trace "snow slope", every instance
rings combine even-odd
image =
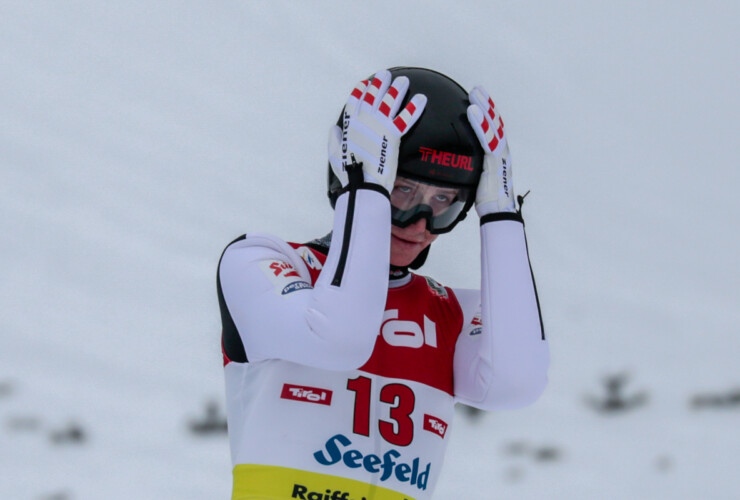
[[[738,230],[740,226],[737,119],[740,114],[738,59],[740,5],[735,2],[472,1],[457,9],[448,2],[178,2],[0,1],[0,275],[0,498],[7,500],[169,499],[197,500],[228,498],[231,483],[226,437],[193,437],[186,423],[203,414],[206,402],[223,400],[214,268],[224,244],[245,231],[267,230],[299,242],[327,232],[332,216],[325,195],[326,134],[355,81],[380,68],[401,65],[433,66],[466,86],[483,83],[503,110],[514,158],[516,190],[532,190],[525,205],[529,244],[553,356],[550,388],[536,405],[523,411],[459,417],[436,498],[515,499],[737,498],[740,461],[739,407],[694,410],[689,402],[698,393],[724,393],[740,386]],[[435,243],[425,272],[452,286],[475,287],[478,274],[477,225],[473,217]],[[604,395],[603,376],[628,372],[627,394],[648,392],[648,403],[631,411],[602,416],[583,401]],[[73,423],[84,429],[84,443],[55,443],[53,437]]]

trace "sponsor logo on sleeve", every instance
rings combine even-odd
[[[317,270],[321,270],[323,267],[321,263],[311,250],[311,249],[305,246],[297,248],[297,251],[306,264],[310,269]]]
[[[289,264],[285,262],[277,261],[271,261],[268,266],[271,271],[275,277],[300,277],[297,271]]]
[[[469,333],[470,336],[478,335],[482,333],[482,327],[481,314],[479,311],[473,318],[470,323],[472,327]]]
[[[295,281],[285,286],[280,294],[285,295],[299,290],[310,289],[314,288],[310,284],[304,281]]]
[[[276,293],[284,295],[300,290],[312,288],[310,284],[306,282],[292,265],[284,261],[270,260],[259,262],[261,268],[265,274],[273,284]]]
[[[281,398],[284,399],[320,404],[330,406],[332,399],[332,391],[324,389],[313,387],[294,385],[285,383],[283,386]]]
[[[444,438],[447,428],[447,423],[440,419],[431,415],[425,414],[424,419],[423,429]]]

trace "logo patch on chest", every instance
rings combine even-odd
[[[330,406],[332,398],[332,391],[324,389],[312,387],[287,384],[286,382],[283,386],[281,395],[281,399],[285,399],[320,404]]]
[[[430,290],[437,296],[444,299],[448,299],[448,294],[446,289],[439,283],[430,277],[424,276]]]
[[[381,329],[381,334],[383,338],[389,345],[394,346],[417,348],[426,345],[437,348],[437,335],[436,324],[426,316],[423,317],[424,322],[422,326],[415,322],[411,321],[398,320],[399,314],[399,309],[391,309],[384,312],[383,318],[384,322]]]
[[[447,428],[447,423],[440,419],[436,417],[426,414],[424,414],[424,420],[423,429],[444,438]]]

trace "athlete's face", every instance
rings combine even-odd
[[[416,181],[399,176],[395,181],[393,190],[390,197],[392,205],[397,209],[405,211],[413,211],[414,207],[423,205],[431,210],[433,217],[437,216],[449,209],[458,196],[458,190],[454,188],[437,186]],[[391,227],[391,255],[390,264],[397,266],[407,266],[412,263],[421,252],[439,236],[432,234],[426,229],[427,220],[422,218],[403,228],[393,225]]]

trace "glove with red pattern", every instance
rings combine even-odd
[[[408,77],[398,77],[391,83],[391,73],[387,70],[377,72],[372,79],[359,82],[350,95],[342,115],[342,127],[336,126],[331,128],[329,140],[329,162],[334,173],[339,179],[343,187],[349,183],[348,170],[356,167],[361,162],[365,181],[375,183],[383,187],[389,194],[392,190],[396,175],[400,142],[401,138],[421,116],[427,101],[425,95],[415,94],[400,113],[398,111],[409,86]]]
[[[479,184],[476,197],[476,210],[480,216],[493,213],[504,212],[516,212],[512,180],[512,170],[509,149],[504,132],[504,125],[500,115],[488,93],[480,86],[476,86],[469,92],[469,99],[471,103],[467,110],[468,119],[485,152],[483,172]]]

